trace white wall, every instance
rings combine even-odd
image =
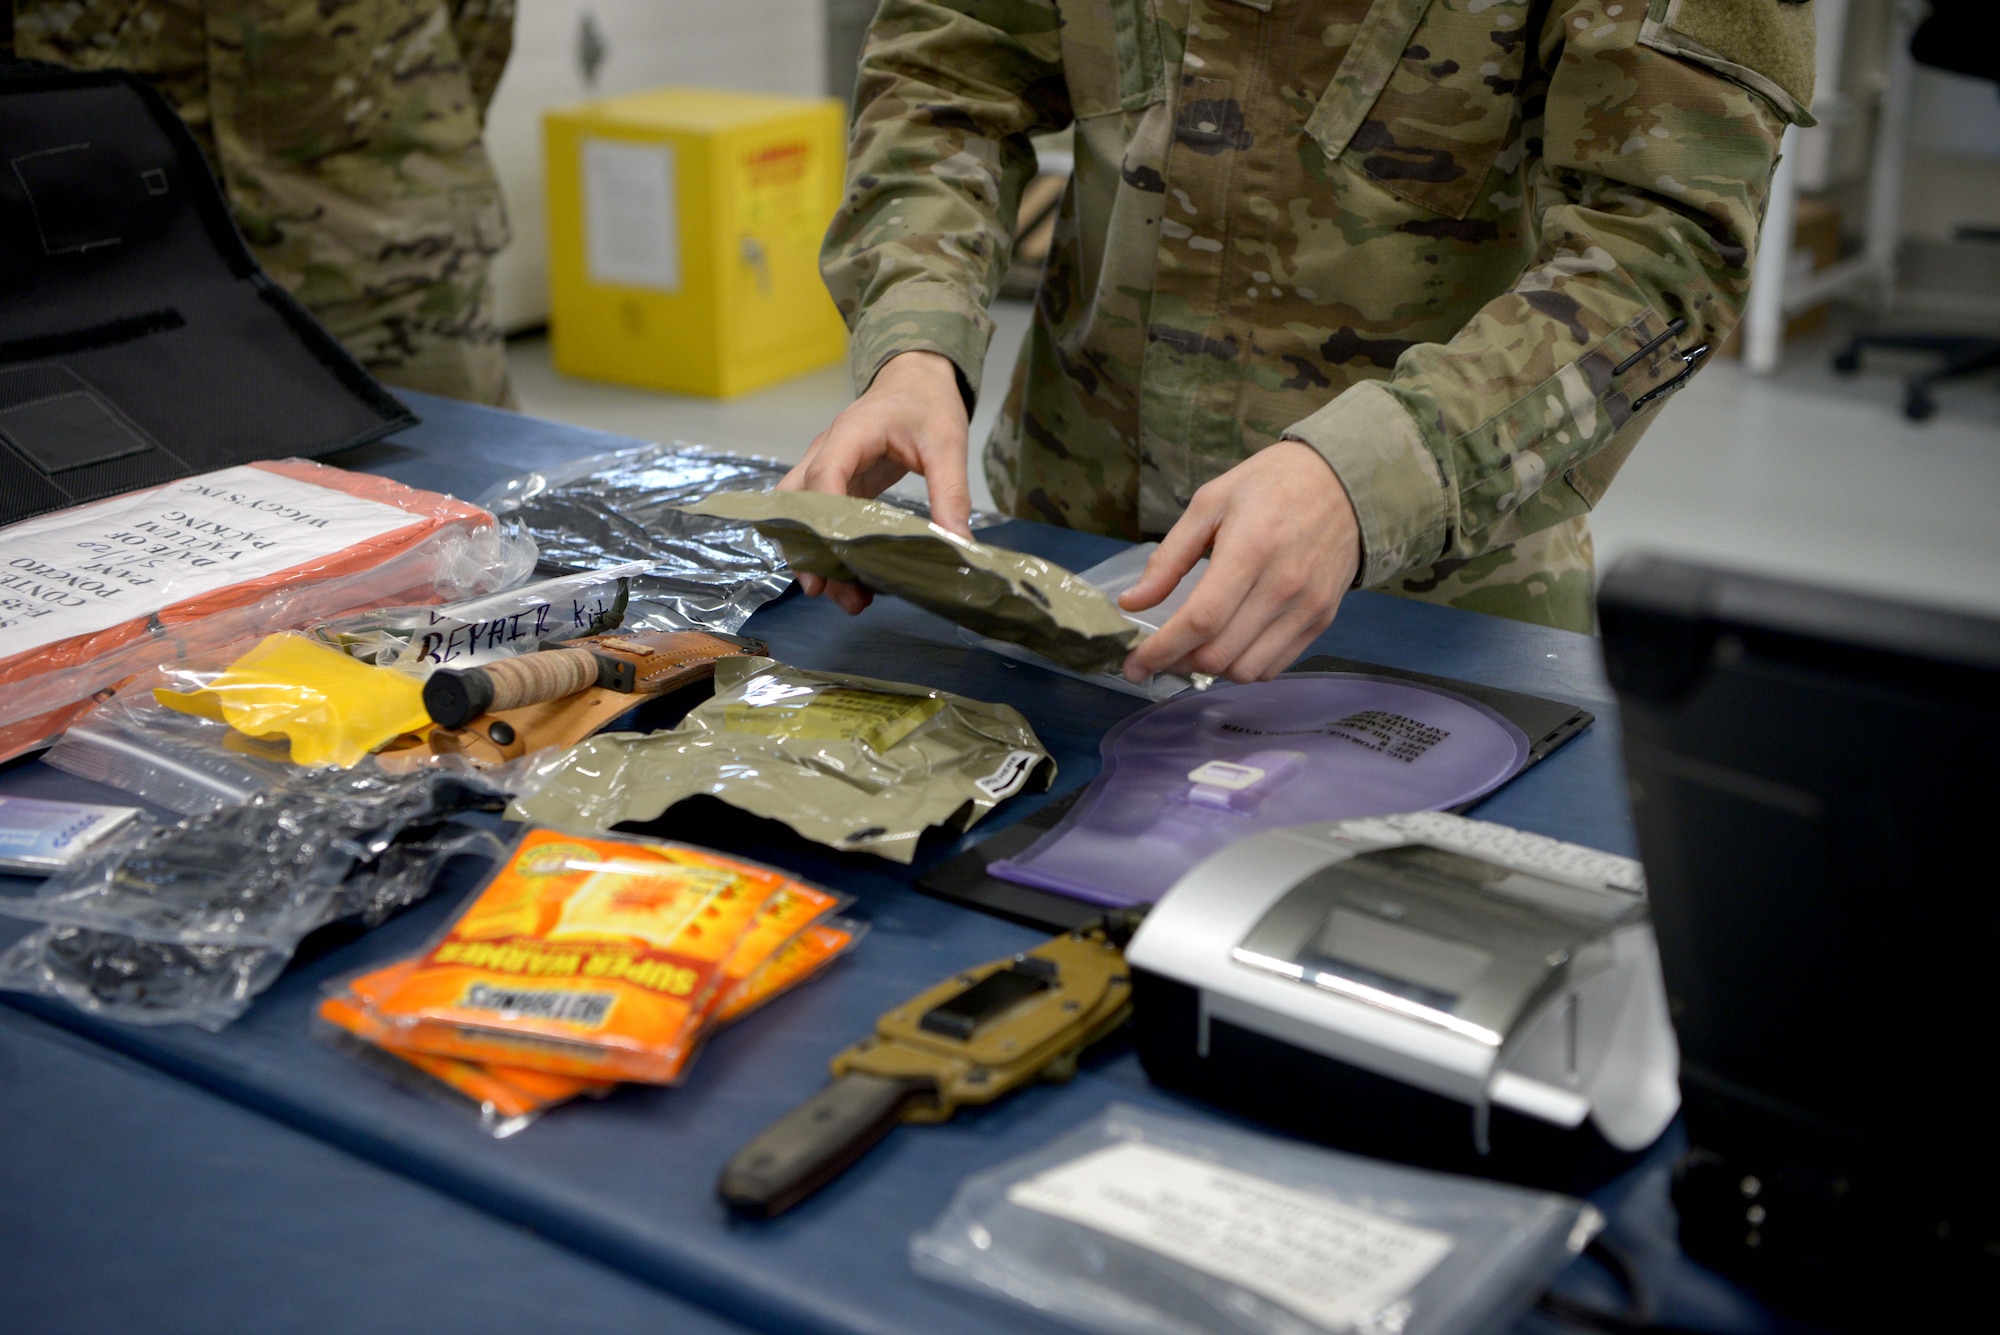
[[[1910,158],[1906,172],[1902,232],[1906,238],[1931,241],[1949,241],[1958,225],[2000,226],[2000,84],[1919,66],[1911,111]]]
[[[486,138],[505,194],[514,239],[496,263],[500,324],[509,331],[542,323],[547,315],[546,227],[540,123],[545,108],[673,83],[819,96],[825,92],[825,29],[823,0],[521,0],[512,57],[489,114]],[[603,54],[593,86],[585,81],[581,59],[583,23],[587,14],[601,37]]]

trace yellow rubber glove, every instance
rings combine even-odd
[[[293,633],[273,634],[229,666],[208,686],[185,693],[158,687],[153,693],[160,704],[178,711],[219,721],[251,737],[283,736],[289,740],[292,760],[298,764],[349,767],[397,736],[426,729],[431,723],[422,701],[422,683],[412,675],[359,662],[334,649]]]

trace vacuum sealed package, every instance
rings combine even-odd
[[[1311,1332],[1359,1332],[1363,1335],[1455,1335],[1507,1326],[1604,1225],[1595,1207],[1566,1197],[1417,1170],[1212,1124],[1190,1122],[1117,1104],[1047,1148],[967,1180],[936,1224],[910,1241],[912,1264],[923,1275],[1018,1303],[1087,1330],[1133,1335],[1307,1335]]]
[[[1132,545],[1095,566],[1076,573],[1078,579],[1103,593],[1146,636],[1158,631],[1188,600],[1209,566],[1207,557],[1199,559],[1171,593],[1157,605],[1139,612],[1129,612],[1118,606],[1118,597],[1138,583],[1157,542]],[[960,635],[965,642],[997,654],[1098,686],[1147,699],[1164,700],[1189,690],[1205,690],[1216,682],[1214,677],[1199,672],[1187,676],[1162,672],[1140,683],[1127,680],[1117,664],[1092,672],[1080,672],[1064,666],[1022,647],[961,628]]]
[[[0,988],[58,996],[93,1014],[137,1024],[188,1023],[218,1030],[236,1018],[276,977],[304,935],[334,920],[356,919],[371,926],[427,894],[442,867],[458,856],[498,857],[503,847],[491,832],[459,821],[460,813],[497,806],[497,794],[476,779],[432,771],[405,777],[319,771],[230,807],[171,826],[132,831],[109,840],[96,857],[48,881],[32,896],[0,900],[0,912],[47,923],[0,954]]]
[[[269,633],[379,606],[447,601],[504,588],[526,575],[533,551],[521,543],[505,541],[491,514],[448,497],[299,459],[239,466],[39,516],[0,530],[0,732],[0,760],[47,744],[103,693],[139,672]]]
[[[685,797],[707,794],[753,814],[782,821],[805,838],[842,850],[863,851],[908,864],[920,837],[933,826],[961,833],[1000,802],[1026,788],[1045,789],[1054,777],[1054,762],[1019,712],[925,687],[794,668],[763,658],[724,659],[715,670],[715,694],[670,731],[651,734],[604,733],[528,770],[510,814],[520,819],[575,828],[608,829],[622,822],[653,820]]]
[[[1149,706],[1115,724],[1102,741],[1103,770],[1055,828],[1021,853],[988,865],[989,876],[1115,908],[1153,902],[1199,861],[1241,838],[1268,829],[1319,821],[1462,806],[1499,787],[1528,763],[1531,743],[1520,727],[1491,707],[1443,688],[1365,673],[1298,673],[1267,682],[1224,686]]]
[[[764,488],[775,485],[791,467],[776,460],[714,452],[676,442],[649,445],[578,459],[559,467],[507,479],[480,499],[511,532],[533,540],[539,552],[538,573],[548,578],[600,571],[614,564],[641,562],[642,572],[631,577],[630,602],[623,624],[634,629],[670,630],[695,628],[735,633],[757,608],[788,588],[791,579],[778,547],[746,524],[689,515],[678,507],[719,490]]]
[[[0,796],[0,871],[45,876],[74,864],[105,838],[143,816],[137,808]]]
[[[1144,633],[1100,591],[1042,558],[966,539],[893,505],[838,495],[794,491],[765,493],[723,492],[686,507],[692,514],[749,523],[781,544],[792,568],[897,596],[984,636],[1017,644],[1082,673],[1117,667]]]
[[[364,662],[422,672],[440,666],[464,668],[575,639],[614,631],[623,624],[633,578],[645,572],[645,562],[629,562],[593,571],[534,582],[497,593],[440,605],[384,608],[327,621],[308,629],[309,634]]]
[[[429,950],[379,990],[354,989],[382,1043],[467,1060],[526,1066],[580,1078],[672,1083],[685,1071],[733,957],[769,902],[781,894],[821,894],[772,869],[683,845],[616,837],[586,837],[548,829],[531,829]]]
[[[423,701],[421,679],[412,674],[365,663],[305,635],[285,632],[268,636],[217,672],[175,673],[184,689],[162,685],[152,691],[158,704],[225,724],[252,739],[285,739],[291,761],[302,766],[330,765],[346,769],[400,736],[431,726]]]

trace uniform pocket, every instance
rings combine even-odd
[[[1378,0],[1307,125],[1322,150],[1399,196],[1434,212],[1461,218],[1473,207],[1492,162],[1513,130],[1529,43],[1529,0]]]
[[[1166,68],[1160,27],[1153,0],[1065,0],[1061,7],[1061,45],[1064,69],[1074,115],[1079,118],[1112,112],[1135,110],[1163,100],[1166,94]]]

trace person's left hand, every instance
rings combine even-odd
[[[1359,526],[1346,490],[1328,463],[1311,446],[1280,440],[1198,489],[1182,517],[1165,536],[1139,581],[1118,600],[1126,611],[1141,611],[1164,600],[1206,551],[1211,563],[1186,604],[1163,627],[1131,652],[1123,668],[1128,679],[1139,682],[1159,672],[1199,672],[1240,682],[1267,680],[1281,672],[1330,624],[1360,565]]]

